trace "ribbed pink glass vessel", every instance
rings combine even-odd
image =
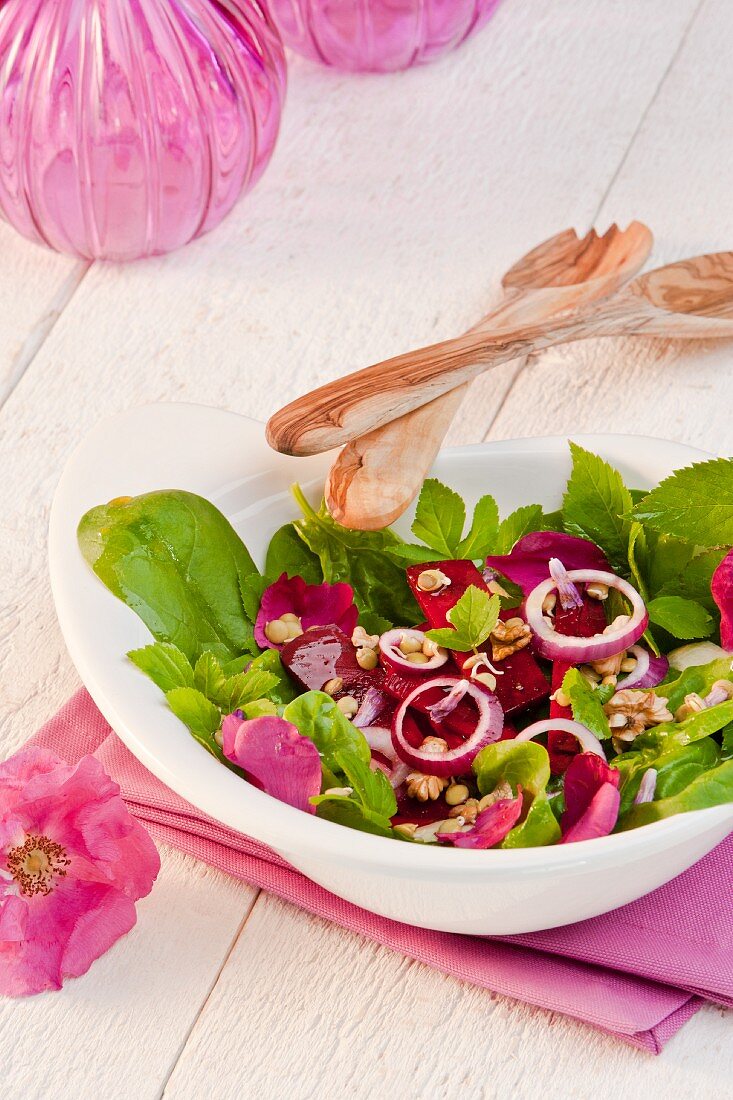
[[[432,60],[461,43],[484,24],[498,5],[499,0],[269,0],[269,6],[286,45],[307,56],[328,65],[347,70],[384,72],[402,69]]]
[[[285,84],[285,67],[281,42],[259,0],[4,0],[0,0],[0,213],[27,238],[82,257],[124,260],[170,251],[217,225],[240,195],[256,181],[270,158],[278,131]]]

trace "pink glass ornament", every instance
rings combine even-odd
[[[310,58],[340,69],[381,72],[398,70],[429,61],[454,48],[485,23],[498,5],[499,0],[269,0],[269,7],[286,45]]]
[[[256,182],[270,158],[278,131],[285,84],[285,66],[281,42],[259,0],[8,0],[0,5],[0,212],[24,237],[81,257],[124,260],[171,251],[217,225],[241,194]]]

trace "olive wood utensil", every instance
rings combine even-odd
[[[403,513],[418,492],[439,450],[447,430],[471,383],[464,383],[455,389],[347,444],[334,461],[326,482],[325,495],[330,514],[342,525],[358,529],[379,529],[389,525]],[[502,278],[504,300],[484,318],[482,324],[530,324],[586,301],[598,300],[614,293],[640,271],[651,250],[653,239],[648,227],[636,221],[623,231],[614,224],[601,236],[593,229],[580,239],[572,228],[555,235],[517,261]]]
[[[295,455],[311,455],[339,446],[421,406],[497,364],[560,344],[602,336],[635,335],[694,338],[719,338],[733,336],[733,252],[720,252],[689,258],[643,274],[604,302],[586,302],[540,323],[498,325],[484,321],[458,338],[408,353],[340,378],[290,403],[273,416],[267,426],[267,439],[276,450]]]

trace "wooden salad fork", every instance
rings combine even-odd
[[[633,280],[612,297],[599,302],[585,302],[536,324],[483,322],[460,337],[390,359],[341,378],[294,401],[273,416],[267,426],[267,439],[276,450],[295,455],[309,455],[341,446],[475,378],[489,367],[560,344],[603,336],[637,335],[692,338],[720,338],[733,336],[733,252],[721,252],[689,258],[652,271]]]
[[[381,529],[399,517],[418,493],[439,450],[449,426],[471,383],[464,383],[449,392],[347,444],[334,461],[326,482],[325,495],[330,514],[342,525],[358,529]],[[638,273],[647,259],[653,243],[652,233],[642,223],[634,222],[622,231],[614,224],[601,236],[593,229],[580,239],[574,229],[563,230],[521,258],[503,277],[504,300],[482,320],[481,325],[538,322],[568,308],[611,295]]]

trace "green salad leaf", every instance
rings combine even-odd
[[[728,656],[700,665],[691,666],[680,672],[671,668],[664,682],[656,689],[658,694],[667,698],[669,710],[674,714],[683,703],[687,694],[697,694],[704,697],[709,693],[716,680],[729,680],[733,682],[732,657]]]
[[[621,799],[620,814],[624,813],[631,807],[638,792],[644,774],[650,768],[657,770],[656,798],[671,796],[678,793],[698,776],[716,765],[720,758],[720,751],[716,743],[709,736],[687,745],[664,742],[641,749],[636,749],[620,754],[609,765],[621,773]]]
[[[390,552],[405,545],[398,536],[387,529],[379,531],[358,531],[341,527],[328,514],[324,504],[317,513],[311,506],[299,486],[294,486],[293,491],[304,517],[295,523],[295,529],[306,546],[319,558],[324,580],[330,583],[345,582],[351,584],[360,615],[371,612],[394,624],[408,626],[420,621],[420,611],[407,583],[404,563],[394,560]]]
[[[273,649],[268,649],[252,660],[247,670],[251,674],[263,672],[269,674],[275,681],[266,694],[274,702],[281,705],[289,703],[298,696],[298,689],[284,668],[279,652]]]
[[[425,480],[418,498],[415,517],[412,526],[412,533],[443,558],[453,558],[458,556],[457,551],[461,542],[466,515],[465,505],[460,495],[436,479],[430,478]]]
[[[476,560],[485,558],[493,549],[497,543],[499,529],[499,515],[497,503],[491,495],[484,495],[476,504],[470,529],[458,546],[456,556],[462,559]]]
[[[566,529],[569,533],[590,539],[603,549],[615,569],[623,573],[627,571],[630,522],[626,517],[632,508],[632,498],[618,471],[598,456],[570,441],[573,464],[563,501],[563,511]]]
[[[395,794],[385,774],[379,770],[372,771],[369,765],[354,753],[337,753],[338,773],[345,775],[351,794],[332,794],[327,791],[312,800],[320,816],[347,813],[352,819],[352,827],[363,828],[366,824],[392,835],[390,818],[398,811]],[[353,809],[343,810],[343,803],[354,803],[359,815]],[[354,823],[360,819],[361,824]]]
[[[283,717],[314,742],[321,756],[324,773],[324,781],[327,787],[345,785],[345,774],[342,767],[343,759],[356,758],[368,766],[371,755],[369,746],[360,730],[351,723],[339,709],[331,696],[319,691],[311,691],[299,696],[287,705],[283,713]]]
[[[156,642],[128,653],[129,659],[155,683],[164,693],[177,687],[194,687],[194,673],[190,663],[184,654],[172,643]]]
[[[680,469],[664,480],[633,507],[633,516],[646,526],[666,534],[686,540],[693,538],[696,545],[705,548],[714,548],[733,545],[733,459],[717,458]]]
[[[577,668],[570,668],[563,678],[562,690],[571,700],[573,719],[586,727],[598,738],[605,739],[611,736],[608,719],[602,707],[611,697],[616,689],[612,685],[602,685],[597,688],[592,687]]]
[[[703,606],[695,601],[675,595],[655,597],[646,604],[650,622],[661,627],[674,637],[682,640],[699,639],[709,636],[714,628],[714,621]]]
[[[324,579],[323,572],[317,555],[311,551],[299,535],[295,525],[291,522],[278,529],[272,537],[268,546],[265,565],[265,575],[273,582],[284,572],[290,577],[299,576],[309,585],[320,584]]]
[[[654,801],[633,806],[620,818],[617,828],[618,832],[633,828],[677,814],[724,804],[733,801],[733,760],[727,760],[717,766],[703,772],[676,794]]]
[[[104,584],[139,615],[158,642],[172,642],[193,664],[206,649],[226,660],[255,649],[251,622],[244,612],[240,591],[241,581],[257,569],[235,530],[213,504],[194,494],[171,489],[118,500],[91,509],[81,520],[78,530],[79,544],[84,557]]]
[[[477,648],[487,640],[496,625],[501,607],[499,596],[492,596],[471,584],[446,615],[452,627],[435,629],[427,631],[427,637],[444,647],[458,651],[465,652]]]
[[[504,781],[509,783],[514,794],[521,785],[525,802],[530,801],[529,809],[523,820],[510,831],[499,846],[506,849],[554,844],[560,837],[560,828],[550,803],[546,796],[546,790],[550,777],[550,766],[548,753],[543,746],[532,741],[519,743],[509,740],[497,742],[482,749],[474,759],[473,768],[481,795],[492,792],[498,784]]]

